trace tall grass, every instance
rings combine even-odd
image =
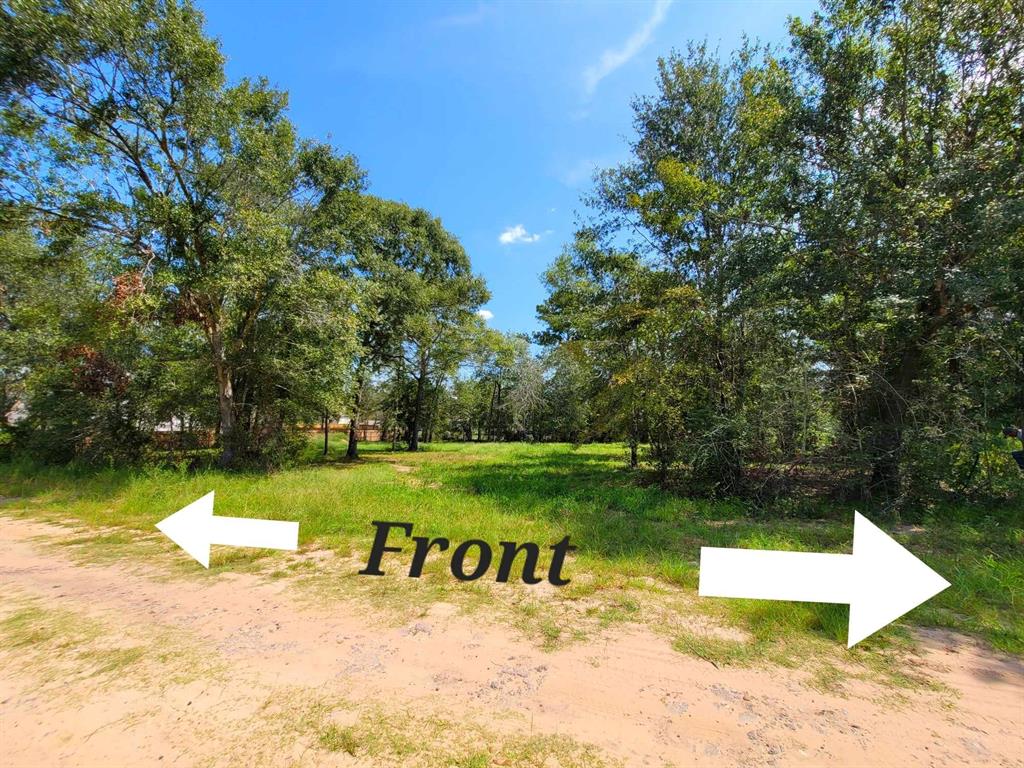
[[[817,519],[768,519],[750,514],[740,502],[685,498],[645,484],[625,467],[625,449],[620,445],[508,444],[436,444],[419,453],[392,452],[385,444],[364,444],[360,461],[344,462],[344,436],[333,434],[328,457],[320,457],[315,441],[300,466],[270,474],[239,474],[207,469],[196,473],[156,468],[94,471],[17,463],[0,465],[0,513],[149,533],[160,519],[211,490],[216,490],[216,514],[300,521],[300,542],[365,554],[373,535],[372,520],[412,522],[415,535],[443,536],[454,542],[474,538],[490,541],[532,541],[546,546],[568,534],[578,549],[571,568],[592,574],[594,585],[646,579],[689,591],[696,587],[699,548],[704,545],[849,553],[852,541],[852,507],[823,506]],[[946,511],[917,529],[905,529],[896,536],[953,584],[951,588],[908,615],[909,623],[948,627],[976,634],[998,648],[1024,655],[1024,509],[1007,509],[996,515],[964,507]],[[839,642],[845,637],[846,607],[757,601],[698,601],[703,611],[741,628],[763,646],[806,637]],[[408,567],[408,551],[384,562],[396,574]],[[893,628],[867,644],[893,642],[903,636]],[[107,532],[105,547],[116,549],[125,543],[116,532]],[[565,593],[579,599],[582,584]]]

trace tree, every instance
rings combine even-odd
[[[456,378],[452,386],[449,425],[452,433],[465,441],[473,440],[475,434],[477,440],[482,439],[482,432],[486,419],[491,392],[486,383],[474,376]]]
[[[1020,8],[1001,2],[859,2],[835,0],[809,22],[793,21],[790,59],[747,43],[724,65],[702,45],[660,60],[657,92],[634,103],[636,134],[630,161],[597,176],[590,221],[545,276],[550,293],[539,314],[547,326],[539,339],[583,367],[593,410],[586,433],[595,436],[598,424],[635,444],[643,440],[661,479],[679,469],[695,489],[759,495],[772,468],[812,459],[828,463],[836,490],[882,500],[892,509],[951,494],[1006,492],[1019,478],[999,479],[996,427],[1019,421],[1024,401],[1024,331],[1022,327],[1024,136],[1019,129],[1024,87]]]
[[[566,344],[551,349],[544,355],[545,375],[543,383],[542,410],[537,418],[538,430],[537,439],[570,442],[576,444],[582,443],[594,420],[592,403],[590,395],[590,371],[585,353],[576,345]]]
[[[793,43],[803,87],[799,129],[804,136],[800,193],[801,251],[788,273],[804,310],[806,333],[819,341],[841,408],[850,459],[863,456],[870,468],[867,493],[897,500],[913,490],[949,481],[959,463],[973,464],[1000,419],[1010,420],[1024,401],[1024,370],[1021,363],[1024,208],[1019,204],[1024,183],[1024,135],[1020,130],[1024,93],[1022,19],[1020,6],[997,1],[848,3],[828,1],[809,23],[793,22]]]
[[[505,408],[507,415],[508,435],[515,439],[538,439],[541,428],[540,420],[544,407],[544,390],[545,368],[543,361],[531,352],[528,340],[519,335],[515,359],[505,400]]]
[[[371,198],[367,203],[365,220],[359,232],[354,269],[364,280],[365,296],[361,327],[361,353],[358,359],[356,381],[363,382],[385,368],[391,377],[391,416],[403,420],[410,450],[417,450],[427,415],[429,394],[437,391],[469,353],[480,322],[474,311],[489,298],[483,279],[472,273],[469,259],[457,238],[443,228],[442,222],[425,211],[394,202]],[[357,441],[350,430],[349,456],[355,455]]]
[[[593,416],[607,436],[624,436],[630,447],[630,465],[638,466],[640,442],[650,443],[649,455],[663,484],[669,481],[669,470],[688,454],[691,471],[699,471],[715,455],[713,434],[701,420],[709,398],[707,348],[711,336],[707,313],[703,311],[697,292],[674,272],[643,262],[636,253],[604,250],[583,233],[546,275],[551,294],[538,311],[549,327],[543,338],[570,350],[577,346],[583,358],[592,361]]]
[[[416,287],[412,302],[413,308],[405,323],[403,346],[407,367],[414,386],[413,400],[408,413],[408,450],[413,451],[419,450],[420,432],[423,425],[428,388],[441,386],[446,378],[452,376],[469,351],[470,326],[479,321],[474,312],[488,297],[481,279],[471,275],[461,275],[435,284],[421,284]]]
[[[786,119],[795,99],[792,78],[771,54],[748,44],[724,66],[703,46],[691,46],[686,55],[675,54],[659,61],[658,94],[634,102],[637,135],[631,161],[600,175],[592,202],[598,214],[590,230],[596,246],[610,253],[621,239],[650,265],[608,277],[618,286],[624,310],[651,291],[673,291],[688,304],[675,333],[695,333],[686,352],[697,387],[658,406],[685,419],[686,429],[672,427],[655,449],[663,472],[688,452],[697,462],[690,469],[705,472],[721,490],[736,489],[741,479],[751,376],[760,364],[753,355],[769,347],[779,316],[767,291],[775,266],[793,246],[795,235],[784,195],[798,166]],[[671,352],[664,344],[673,332],[662,326],[652,350],[656,357]],[[647,367],[652,358],[634,348],[634,372]],[[630,264],[620,259],[607,262],[614,270]],[[656,422],[660,431],[669,430],[673,420]],[[691,401],[695,390],[705,393],[703,402]],[[692,360],[696,348],[705,350],[701,359]],[[652,278],[659,288],[640,284]],[[698,333],[692,311],[700,314]],[[689,446],[670,445],[685,439]]]
[[[58,251],[65,243],[100,240],[116,251],[124,275],[137,276],[156,303],[154,321],[193,325],[201,331],[217,395],[222,465],[255,458],[281,444],[282,428],[302,411],[337,397],[354,343],[354,323],[346,319],[357,295],[338,274],[337,263],[344,250],[346,213],[356,208],[364,180],[353,158],[336,156],[327,146],[300,142],[285,115],[287,97],[258,80],[227,86],[217,43],[203,36],[201,15],[187,2],[83,0],[56,3],[22,0],[3,10],[2,45],[5,67],[0,94],[4,124],[2,193],[7,202],[33,215],[45,247]]]

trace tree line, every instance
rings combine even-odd
[[[411,409],[419,399],[423,405],[419,421],[419,439],[428,443],[436,440],[459,441],[547,441],[560,442],[617,441],[622,436],[614,426],[603,430],[592,418],[589,383],[579,365],[557,352],[536,352],[530,336],[519,333],[502,333],[478,323],[463,339],[462,356],[457,363],[422,379],[404,375],[403,368],[413,365],[411,360],[384,370],[359,391],[360,410],[379,427],[385,440],[413,446]],[[422,397],[416,397],[424,380]],[[350,431],[350,443],[355,439]]]
[[[696,43],[661,58],[653,92],[633,101],[635,132],[628,161],[597,174],[574,236],[542,277],[547,290],[534,337],[491,331],[476,313],[489,294],[460,243],[431,213],[371,195],[356,158],[300,136],[287,116],[287,95],[258,79],[228,84],[218,44],[204,35],[200,12],[179,0],[9,0],[0,11],[0,393],[4,414],[0,448],[56,461],[136,462],[152,454],[155,425],[175,420],[187,434],[214,434],[222,466],[275,465],[296,454],[307,427],[330,413],[376,420],[388,438],[413,450],[434,439],[624,441],[624,460],[661,483],[699,494],[780,499],[807,491],[907,505],[950,496],[1004,499],[1022,487],[998,428],[1024,421],[1024,22],[1019,5],[1002,0],[828,1],[809,21],[791,20],[788,46],[775,50],[750,41],[727,56]],[[350,429],[348,455],[358,454],[358,433]]]
[[[583,227],[545,275],[549,296],[538,312],[546,326],[540,340],[585,369],[596,417],[617,426],[630,444],[632,463],[647,461],[660,480],[715,494],[794,492],[786,476],[813,476],[839,496],[913,505],[949,495],[1004,498],[1022,488],[999,427],[1024,421],[1024,25],[1020,5],[1000,0],[861,1],[829,0],[809,21],[791,20],[788,47],[778,51],[748,42],[727,58],[699,43],[660,59],[655,92],[633,102],[635,133],[628,161],[597,174]]]
[[[456,367],[480,321],[474,312],[489,296],[458,240],[426,211],[369,195],[358,161],[326,144],[301,138],[287,116],[287,95],[258,79],[228,84],[219,45],[204,34],[201,14],[185,1],[21,0],[2,6],[0,233],[0,378],[8,446],[50,460],[139,461],[150,446],[155,426],[174,418],[191,427],[216,430],[220,465],[274,464],[288,457],[301,442],[300,426],[320,413],[358,404],[359,387],[385,369],[410,390],[404,405],[415,449],[428,385]]]

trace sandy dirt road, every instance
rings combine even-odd
[[[373,620],[371,606],[334,601],[314,609],[294,596],[287,580],[227,574],[199,583],[120,565],[81,565],[47,542],[69,536],[64,528],[0,517],[0,620],[13,636],[0,652],[0,760],[3,766],[114,766],[529,765],[728,766],[1024,766],[1024,667],[1019,660],[985,651],[969,639],[944,633],[925,634],[920,664],[946,690],[904,692],[900,701],[863,682],[847,687],[842,697],[810,689],[801,670],[723,668],[674,652],[666,639],[636,626],[547,653],[509,630],[435,602],[416,622],[393,628]],[[50,631],[32,629],[31,621],[50,622]]]

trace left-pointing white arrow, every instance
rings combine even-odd
[[[209,568],[210,547],[214,544],[288,550],[297,550],[299,523],[295,522],[213,516],[214,491],[206,495],[159,522],[156,527],[205,567]]]

